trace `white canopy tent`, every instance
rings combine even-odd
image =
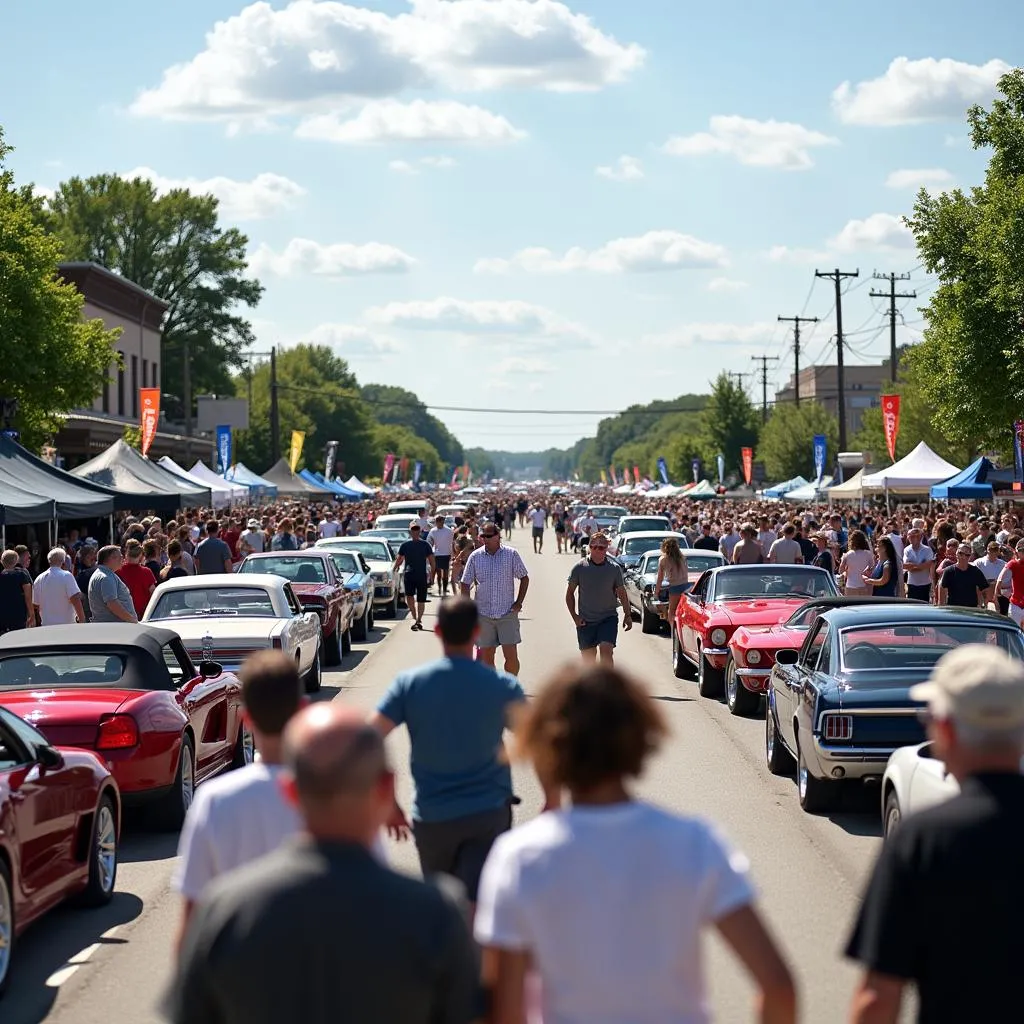
[[[369,495],[377,493],[375,489],[366,485],[354,475],[343,483],[343,486],[350,490]]]
[[[820,483],[813,481],[808,483],[801,487],[788,491],[784,496],[785,502],[809,502],[817,500],[819,493],[828,489],[833,480],[833,476],[824,476]]]
[[[930,449],[923,440],[906,456],[885,469],[862,477],[862,491],[867,492],[887,492],[917,494],[930,492],[932,485],[942,482],[959,473],[961,469],[947,462]]]
[[[220,508],[232,504],[232,486],[219,478],[212,481],[207,480],[183,468],[167,455],[158,460],[158,465],[177,476],[190,483],[210,490],[213,507]]]
[[[227,480],[217,474],[208,467],[201,460],[197,460],[189,472],[203,481],[212,488],[216,485],[221,488],[229,489],[231,503],[243,503],[249,500],[249,486]]]
[[[828,487],[826,491],[829,501],[856,501],[861,499],[863,495],[862,483],[864,474],[863,468],[847,481],[837,485]]]
[[[683,488],[670,485],[664,485],[657,489],[648,490],[644,495],[648,498],[666,498],[678,496],[683,492]]]

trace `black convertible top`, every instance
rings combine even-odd
[[[155,658],[160,659],[162,646],[179,637],[173,630],[137,623],[88,623],[39,627],[28,630],[15,630],[0,636],[0,654],[16,651],[27,653],[39,653],[48,648],[75,648],[83,651],[93,647],[111,648],[122,647],[141,648]]]

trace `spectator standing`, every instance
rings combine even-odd
[[[720,543],[718,539],[712,534],[712,524],[706,520],[701,523],[701,534],[693,543],[693,548],[699,550],[719,551]]]
[[[920,1022],[1002,1021],[1010,1019],[1019,1000],[1018,940],[1024,901],[1019,852],[1024,844],[1024,776],[1019,772],[1024,748],[1024,668],[999,649],[988,645],[965,645],[939,659],[928,682],[912,687],[911,698],[927,702],[932,754],[961,785],[958,796],[903,820],[882,846],[847,947],[847,955],[860,962],[865,970],[854,996],[850,1020],[855,1024],[897,1021],[905,987],[917,985]],[[985,942],[965,941],[964,936],[985,936]]]
[[[883,535],[878,540],[876,546],[877,559],[870,574],[863,576],[864,582],[871,588],[874,595],[881,597],[900,597],[900,562],[890,535]]]
[[[816,553],[809,564],[824,569],[831,574],[835,573],[835,563],[832,552],[829,548],[829,538],[827,533],[819,531],[811,535],[811,540],[815,543]]]
[[[548,514],[545,508],[539,504],[532,506],[529,514],[533,544],[534,553],[542,553],[544,532],[548,517]]]
[[[40,623],[42,626],[84,623],[86,619],[79,588],[72,573],[64,568],[67,561],[67,553],[63,548],[55,547],[49,551],[47,558],[48,568],[36,578],[32,587],[32,601]]]
[[[34,626],[35,620],[33,601],[33,581],[29,573],[21,567],[18,552],[11,548],[0,553],[0,635],[13,630]]]
[[[492,1022],[525,1021],[529,972],[539,974],[543,1019],[566,1024],[617,1024],[624,1021],[702,1021],[707,1019],[707,998],[700,953],[703,930],[713,926],[743,962],[761,993],[761,1021],[794,1022],[796,995],[788,970],[754,905],[746,858],[728,846],[708,822],[672,814],[635,798],[629,788],[668,731],[647,691],[609,666],[589,665],[564,669],[529,705],[515,743],[549,789],[567,789],[572,806],[542,814],[498,839],[485,865],[475,923],[476,937],[483,947],[483,979],[490,992]]]
[[[792,523],[788,523],[783,527],[782,535],[771,543],[770,548],[765,549],[768,553],[767,561],[774,564],[803,564],[804,560],[802,548],[795,538],[796,530]]]
[[[737,544],[743,539],[740,533],[735,530],[732,520],[726,520],[723,525],[723,533],[719,540],[719,544],[718,549],[725,559],[726,563],[732,563],[734,550]]]
[[[286,726],[283,743],[286,793],[299,809],[306,836],[218,880],[206,890],[190,920],[165,1010],[172,1024],[276,1024],[295,1020],[307,1024],[336,1024],[341,1018],[353,1024],[468,1024],[478,1016],[476,960],[469,934],[457,901],[440,887],[390,871],[375,858],[371,849],[394,806],[394,778],[387,765],[382,738],[354,709],[323,701],[301,711]]]
[[[748,522],[741,525],[740,532],[741,540],[733,546],[731,564],[757,564],[765,561],[764,553],[756,538],[756,530],[753,524]]]
[[[342,529],[341,525],[338,520],[336,512],[328,511],[318,526],[317,530],[320,538],[326,539],[335,538],[341,533]]]
[[[116,545],[106,545],[98,551],[96,569],[89,581],[88,598],[93,622],[136,622],[138,619],[129,589],[116,573],[123,566],[123,556],[120,548]]]
[[[993,537],[988,543],[985,557],[975,559],[973,563],[983,574],[990,585],[989,599],[994,603],[1002,614],[1008,614],[1009,595],[1002,592],[1002,584],[996,585],[1007,563],[1001,556],[1001,545]]]
[[[937,590],[937,604],[973,608],[986,606],[990,589],[990,585],[984,574],[972,562],[973,550],[970,544],[962,541],[957,550],[957,561],[942,572]]]
[[[434,525],[427,536],[427,541],[433,550],[436,570],[436,579],[439,595],[447,595],[449,588],[450,565],[454,538],[454,532],[445,525],[445,517],[438,514],[435,518]]]
[[[231,558],[233,563],[240,559],[238,548],[238,543],[241,535],[240,524],[236,518],[233,516],[228,519],[227,528],[221,532],[221,538],[227,545],[229,549]]]
[[[406,600],[410,613],[414,620],[411,628],[415,631],[423,631],[422,621],[429,588],[429,582],[436,574],[436,564],[432,546],[421,538],[421,531],[418,523],[414,522],[410,525],[410,539],[400,546],[394,565],[395,572],[404,566],[403,580]]]
[[[183,564],[184,553],[180,541],[172,540],[168,545],[167,551],[168,555],[168,561],[159,574],[160,582],[170,579],[185,577],[189,575]]]
[[[1011,585],[1008,608],[1008,613],[1012,620],[1019,625],[1024,625],[1024,540],[1016,542],[1015,557],[1008,561],[1001,572],[996,584],[997,591],[1001,591],[1008,579]]]
[[[212,574],[231,573],[233,569],[231,549],[219,535],[220,530],[219,523],[211,518],[206,524],[206,538],[196,546],[194,558],[198,574]]]
[[[85,543],[78,549],[77,562],[78,567],[75,573],[75,580],[82,597],[83,608],[87,621],[92,621],[92,615],[88,597],[88,590],[89,582],[96,568],[97,547],[91,543]]]
[[[258,519],[248,519],[247,529],[240,534],[238,548],[239,554],[242,558],[251,553],[262,553],[264,549],[264,536]]]
[[[914,526],[908,532],[908,543],[903,552],[903,564],[907,574],[907,597],[929,603],[931,597],[932,580],[935,567],[935,555],[931,548],[922,542],[924,533],[920,527]]]
[[[874,563],[867,538],[863,531],[855,529],[849,533],[849,550],[840,558],[839,572],[845,576],[844,595],[854,597],[866,597],[871,595],[872,590],[866,578],[872,570]]]
[[[294,523],[291,518],[287,517],[281,520],[277,533],[273,536],[271,544],[271,550],[276,551],[298,550],[298,542],[294,533]]]
[[[521,556],[515,548],[502,546],[500,533],[493,524],[487,524],[479,534],[484,544],[469,555],[460,580],[463,595],[468,597],[476,586],[475,598],[480,617],[481,628],[477,643],[479,659],[487,665],[494,666],[497,647],[501,646],[505,671],[518,677],[520,666],[517,647],[521,642],[520,618],[529,586],[529,575]]]
[[[143,544],[136,540],[129,540],[125,546],[125,555],[123,563],[117,574],[127,587],[130,594],[137,618],[141,619],[150,598],[156,586],[156,577],[152,571],[143,564],[144,552]]]
[[[565,603],[576,626],[578,646],[583,658],[590,661],[599,656],[603,663],[612,664],[617,638],[619,606],[623,611],[623,628],[628,632],[632,627],[632,614],[620,564],[607,559],[609,540],[605,534],[598,532],[591,536],[588,555],[573,566],[568,579]]]

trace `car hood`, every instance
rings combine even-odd
[[[393,562],[385,560],[367,559],[366,560],[372,572],[380,573],[383,572],[390,573],[393,567]]]
[[[304,597],[319,596],[328,597],[333,593],[335,588],[329,584],[313,583],[298,583],[293,581],[291,585],[294,592],[300,599]]]
[[[283,628],[286,620],[268,617],[218,616],[211,615],[192,618],[178,618],[163,620],[151,620],[153,625],[165,625],[177,632],[183,642],[200,641],[208,635],[223,642],[251,639],[269,639],[279,634]]]
[[[774,625],[788,618],[796,608],[806,603],[807,598],[760,598],[723,602],[716,605],[717,612],[729,620],[733,625],[742,626]]]
[[[361,590],[369,584],[370,579],[367,575],[360,572],[343,573],[342,580],[345,586],[350,589]]]

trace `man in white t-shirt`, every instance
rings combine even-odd
[[[32,598],[42,626],[78,623],[86,621],[80,590],[73,574],[63,568],[68,556],[63,548],[56,547],[48,553],[48,569],[37,577],[33,585]]]
[[[450,560],[453,546],[454,532],[445,525],[445,517],[439,514],[435,519],[435,524],[427,534],[426,539],[433,549],[436,571],[436,580],[439,595],[447,594],[449,589]]]
[[[426,508],[413,522],[419,526],[421,537],[425,538],[427,534],[434,525],[426,515]]]
[[[323,539],[328,539],[336,537],[340,533],[341,525],[338,520],[336,513],[331,512],[318,524],[318,536]]]
[[[258,520],[250,519],[247,524],[247,529],[240,534],[238,546],[239,552],[244,556],[251,553],[263,553],[265,544],[265,539]]]
[[[922,543],[923,531],[915,525],[908,533],[908,543],[903,552],[903,566],[907,573],[907,598],[928,602],[931,600],[931,591],[935,565],[935,554],[927,544]]]
[[[542,553],[544,529],[548,518],[548,514],[545,508],[539,504],[535,504],[530,510],[528,515],[532,529],[533,548],[535,553]]]

